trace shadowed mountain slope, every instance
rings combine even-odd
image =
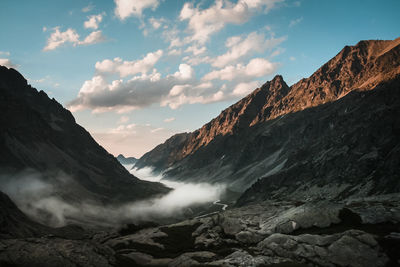
[[[141,181],[132,175],[110,154],[98,144],[85,129],[78,125],[70,112],[62,107],[57,101],[48,97],[43,91],[39,92],[30,86],[20,73],[15,70],[0,66],[0,171],[1,183],[10,182],[9,177],[18,177],[20,172],[29,169],[37,171],[47,183],[53,184],[57,195],[69,201],[79,201],[90,200],[108,203],[115,203],[140,199],[168,192],[167,188],[160,184]]]

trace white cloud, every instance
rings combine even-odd
[[[120,75],[120,77],[125,77],[130,75],[134,75],[140,73],[145,74],[154,68],[154,66],[163,55],[163,50],[157,50],[157,51],[149,53],[142,59],[138,60],[130,61],[124,61],[120,58],[115,58],[112,60],[107,59],[100,62],[96,62],[95,67],[97,72],[102,73],[116,73]],[[156,79],[156,76],[152,77]]]
[[[277,67],[277,63],[272,63],[266,59],[260,58],[253,58],[247,65],[237,64],[236,66],[230,65],[222,69],[212,71],[206,74],[202,79],[206,81],[215,80],[215,79],[231,81],[234,80],[242,80],[251,79],[256,77],[260,77],[271,74],[275,71]]]
[[[290,27],[292,27],[300,23],[303,19],[303,17],[301,17],[290,21],[289,26]]]
[[[80,44],[78,45],[86,45],[93,44],[97,43],[102,42],[105,40],[105,37],[103,36],[101,31],[95,31],[91,33],[82,41],[78,43]]]
[[[178,56],[182,54],[182,50],[180,49],[173,49],[168,51],[168,55],[173,56]]]
[[[227,0],[218,0],[212,5],[205,9],[200,9],[199,6],[195,7],[192,3],[185,3],[180,13],[180,21],[188,20],[188,29],[192,34],[188,41],[195,41],[204,44],[209,38],[213,34],[221,30],[227,24],[241,24],[247,21],[253,14],[259,10],[268,10],[274,7],[278,2],[282,2],[284,0],[240,0],[236,3],[233,3]]]
[[[158,19],[154,18],[151,18],[150,17],[149,22],[154,29],[158,29],[162,26],[165,21],[163,18]]]
[[[164,122],[168,123],[171,122],[175,121],[175,118],[173,117],[169,118],[164,119]]]
[[[12,63],[10,59],[4,58],[0,58],[0,65],[10,68],[16,68],[16,65]]]
[[[88,29],[98,29],[99,25],[103,19],[104,13],[100,13],[102,14],[88,16],[88,20],[84,22],[84,27]]]
[[[191,53],[196,56],[202,54],[206,52],[206,47],[204,46],[200,47],[200,48],[194,45],[190,46],[184,51],[187,53]]]
[[[44,51],[48,51],[53,50],[62,45],[69,42],[75,45],[79,43],[79,36],[74,29],[68,28],[66,31],[62,32],[59,29],[59,27],[55,27],[57,28],[54,28],[54,31],[50,36],[47,41],[47,45],[43,48]]]
[[[235,63],[235,62],[244,57],[257,52],[259,53],[264,51],[268,49],[269,50],[275,47],[284,41],[287,37],[282,37],[278,38],[272,37],[269,39],[265,38],[264,34],[259,34],[256,32],[251,32],[246,38],[242,40],[239,36],[230,37],[226,42],[226,46],[230,50],[224,54],[217,57],[213,60],[212,65],[220,68],[229,64]]]
[[[164,128],[160,128],[162,127],[158,128],[157,128],[150,131],[152,133],[154,133],[164,130]]]
[[[68,28],[66,31],[62,32],[60,31],[59,27],[55,27],[53,32],[48,39],[46,45],[43,49],[43,51],[48,51],[53,50],[62,45],[67,43],[71,43],[73,46],[94,44],[105,40],[104,36],[102,35],[101,31],[96,31],[91,33],[82,41],[79,40],[80,37],[74,29]]]
[[[92,9],[93,11],[94,6],[91,2],[89,5],[81,9],[82,12],[86,13],[91,11]]]
[[[4,51],[0,51],[0,55],[10,56],[10,52]]]
[[[237,85],[233,91],[232,94],[236,96],[243,96],[247,95],[253,91],[253,90],[259,86],[259,82],[255,81],[251,82],[245,83],[241,83],[237,84]]]
[[[129,17],[132,16],[140,17],[142,14],[143,10],[150,8],[154,10],[158,7],[159,1],[157,0],[114,0],[114,1],[116,5],[115,10],[115,14],[120,20],[124,20]]]
[[[194,72],[193,68],[190,65],[186,64],[180,64],[179,67],[179,71],[178,71],[174,74],[174,78],[175,77],[180,80],[186,80],[190,79],[194,77]]]

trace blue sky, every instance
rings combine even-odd
[[[370,1],[273,0],[177,1],[170,0],[44,1],[25,1],[1,0],[0,5],[0,64],[18,69],[34,87],[44,91],[70,109],[78,122],[91,132],[97,141],[113,154],[123,153],[129,156],[139,156],[175,133],[195,130],[214,117],[221,111],[277,74],[281,74],[289,85],[312,74],[316,69],[336,54],[346,45],[353,45],[364,39],[394,39],[400,36],[400,19],[398,15],[400,1],[394,0]]]

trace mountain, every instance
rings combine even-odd
[[[139,159],[135,166],[153,166],[157,172],[163,171],[166,178],[171,179],[218,183],[225,183],[233,189],[242,192],[259,179],[265,178],[254,186],[248,197],[254,194],[262,198],[268,197],[271,192],[285,196],[289,188],[291,192],[303,192],[298,197],[310,194],[312,198],[321,197],[326,189],[330,198],[350,196],[355,193],[365,194],[399,191],[399,170],[396,164],[399,157],[399,103],[400,39],[386,41],[378,40],[361,41],[354,46],[347,46],[309,77],[300,81],[289,87],[279,75],[225,110],[217,117],[195,132],[174,136]],[[263,191],[271,177],[273,181],[268,190]]]
[[[43,91],[38,91],[30,86],[27,81],[20,73],[13,69],[0,66],[0,186],[9,188],[13,188],[13,183],[26,184],[26,187],[37,188],[30,182],[40,182],[51,186],[54,191],[53,195],[70,202],[84,202],[91,201],[110,204],[137,200],[165,193],[170,190],[161,184],[142,181],[130,174],[117,160],[95,141],[85,129],[76,123],[73,115],[54,99],[50,99]],[[35,181],[29,173],[34,173]]]
[[[127,159],[124,155],[120,154],[116,157],[119,162],[124,165],[128,165],[135,164],[137,160],[135,157],[127,157]]]

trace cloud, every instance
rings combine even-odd
[[[80,44],[78,45],[88,45],[97,43],[105,41],[105,37],[103,36],[101,31],[95,31],[91,33],[82,41],[78,43]]]
[[[152,29],[158,29],[165,23],[165,19],[162,18],[158,19],[152,17],[152,18],[149,19],[149,21],[150,25],[154,28]]]
[[[131,16],[141,17],[142,15],[143,10],[150,8],[154,10],[158,7],[160,1],[156,0],[114,0],[116,6],[114,11],[116,16],[121,20],[125,20],[127,18]]]
[[[251,32],[246,38],[242,40],[241,36],[236,36],[228,38],[225,45],[229,50],[225,54],[218,56],[212,61],[212,66],[221,68],[229,64],[234,63],[240,59],[244,57],[258,52],[258,53],[262,52],[266,50],[270,50],[277,46],[285,40],[286,40],[286,37],[282,37],[278,38],[272,37],[269,39],[265,38],[264,34],[259,34],[256,32]]]
[[[154,66],[163,55],[163,50],[157,50],[157,51],[149,53],[140,60],[128,61],[124,61],[120,58],[115,58],[112,60],[107,59],[100,62],[96,62],[95,66],[97,73],[108,73],[119,74],[120,77],[125,77],[130,75],[134,75],[140,73],[144,74],[148,72],[154,68]],[[153,78],[157,78],[155,75]]]
[[[207,49],[206,48],[205,46],[199,47],[198,47],[194,45],[193,46],[189,46],[185,51],[187,53],[191,53],[195,56],[205,53]]]
[[[119,124],[123,124],[129,121],[129,117],[127,116],[121,116],[118,122]]]
[[[209,39],[211,35],[221,30],[227,24],[242,24],[247,21],[255,13],[259,10],[263,10],[267,11],[272,8],[278,3],[284,0],[240,0],[236,3],[233,3],[227,0],[218,0],[212,5],[205,9],[200,9],[198,4],[197,8],[191,3],[185,3],[182,8],[180,14],[180,20],[183,21],[188,20],[188,31],[192,34],[187,41],[195,41],[203,45]]]
[[[12,63],[10,59],[4,58],[0,58],[0,65],[10,68],[15,68],[18,66],[16,65],[13,63]]]
[[[179,219],[184,213],[187,208],[197,204],[211,203],[219,199],[226,189],[226,185],[201,183],[196,184],[190,183],[184,183],[169,181],[163,181],[167,185],[173,188],[169,193],[160,197],[118,205],[107,205],[93,201],[87,202],[67,201],[59,196],[62,188],[77,188],[73,178],[61,172],[52,175],[50,180],[47,175],[31,170],[26,170],[12,175],[0,175],[0,189],[8,195],[24,213],[42,223],[55,227],[60,227],[72,222],[80,222],[88,225],[103,226],[111,226],[115,227],[127,223],[136,223],[144,221],[155,221],[167,218]],[[131,172],[143,180],[154,181],[160,181],[161,177],[153,174],[151,168],[145,168],[140,170],[132,170]]]
[[[253,91],[253,90],[259,86],[259,82],[255,81],[251,82],[245,83],[239,83],[235,88],[232,93],[232,95],[239,96],[243,96],[247,95]]]
[[[169,118],[164,119],[164,122],[168,123],[171,122],[175,121],[175,118],[173,117]]]
[[[0,51],[0,55],[10,56],[10,52],[4,51]]]
[[[105,37],[103,36],[101,31],[96,31],[91,33],[82,41],[79,40],[80,36],[74,29],[70,28],[63,32],[60,31],[60,27],[55,27],[53,32],[48,39],[46,45],[43,49],[43,51],[49,51],[54,50],[58,47],[67,43],[71,43],[73,46],[94,44],[101,42],[105,40]]]
[[[84,27],[88,29],[94,29],[94,30],[98,29],[99,25],[103,19],[104,13],[100,13],[102,14],[88,16],[88,20],[84,22]]]
[[[91,11],[92,9],[93,11],[94,6],[91,2],[89,5],[81,9],[82,12],[86,13]]]
[[[247,65],[237,64],[236,66],[230,65],[222,69],[212,71],[206,74],[202,79],[206,81],[209,81],[217,79],[230,81],[235,80],[247,80],[252,78],[265,76],[273,73],[276,69],[278,65],[267,60],[262,58],[253,58]]]
[[[173,49],[168,51],[168,55],[173,56],[178,56],[182,54],[182,50],[178,49]]]
[[[78,44],[79,44],[79,36],[74,29],[68,28],[66,31],[62,32],[59,29],[59,27],[55,27],[57,28],[54,28],[54,31],[50,36],[47,41],[47,45],[43,48],[44,51],[48,51],[53,50],[62,45],[69,42],[73,44],[74,46]]]
[[[179,71],[171,75],[161,78],[161,75],[154,69],[152,73],[139,76],[135,76],[126,82],[122,80],[115,80],[110,83],[108,83],[105,77],[100,74],[95,76],[90,80],[86,81],[81,88],[77,98],[70,102],[68,106],[72,111],[90,108],[95,112],[115,111],[122,112],[147,107],[155,103],[160,103],[161,99],[165,96],[174,85],[190,82],[193,71],[190,66],[181,64]],[[122,71],[121,75],[126,74]],[[141,71],[139,68],[137,71]]]
[[[290,21],[289,26],[290,27],[292,27],[300,23],[303,19],[303,17],[301,17]]]

